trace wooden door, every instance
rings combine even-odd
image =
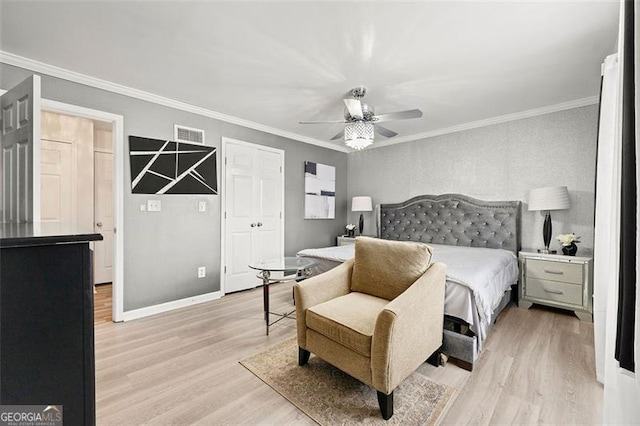
[[[2,194],[1,213],[1,221],[13,223],[22,222],[40,222],[40,195],[41,191],[40,176],[40,76],[33,75],[4,94],[0,98],[0,105],[2,113],[2,128],[0,141],[1,153],[0,169]]]
[[[282,215],[282,204],[284,189],[282,171],[284,152],[260,148],[250,144],[228,142],[226,146],[225,171],[225,210],[224,214],[225,230],[225,294],[258,286],[262,283],[256,276],[256,271],[247,267],[250,263],[275,259],[283,256],[284,250],[282,235],[283,220]]]

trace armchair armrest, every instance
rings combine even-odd
[[[375,388],[388,394],[434,352],[442,345],[444,310],[444,295],[446,275],[446,266],[442,263],[434,263],[413,285],[389,303],[377,318],[372,343],[372,380]]]
[[[293,289],[296,308],[296,316],[298,340],[298,345],[303,348],[306,348],[306,310],[311,307],[324,302],[349,293],[354,260],[350,259],[342,264],[328,271],[295,284]]]

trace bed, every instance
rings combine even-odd
[[[484,201],[457,194],[417,196],[401,203],[376,205],[377,236],[383,239],[425,242],[434,249],[434,260],[444,262],[448,267],[445,300],[445,324],[443,350],[447,355],[458,360],[458,364],[471,371],[491,327],[500,312],[511,300],[512,289],[515,296],[518,273],[517,253],[520,248],[520,219],[521,203],[517,201]],[[297,255],[312,258],[318,263],[318,272],[330,269],[354,256],[354,245],[301,250]]]

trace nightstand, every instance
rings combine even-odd
[[[350,237],[343,235],[337,237],[337,244],[338,246],[342,246],[351,244],[355,244],[355,237]]]
[[[580,320],[592,322],[593,309],[592,304],[592,280],[593,262],[591,257],[570,256],[550,254],[542,254],[531,251],[521,251],[519,255],[520,267],[520,277],[519,306],[527,310],[534,303],[561,308],[573,311]]]

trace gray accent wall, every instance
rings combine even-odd
[[[124,229],[118,231],[124,233],[124,311],[128,311],[220,290],[220,258],[221,196],[161,195],[146,195],[132,194],[128,150],[128,135],[162,139],[173,139],[173,127],[176,123],[206,131],[206,145],[218,147],[218,186],[222,195],[220,173],[222,168],[221,149],[221,136],[285,150],[285,222],[285,254],[293,255],[302,248],[335,245],[335,237],[343,233],[347,211],[347,154],[273,135],[133,98],[60,79],[42,75],[42,98],[122,115],[124,120],[125,155],[124,162]],[[336,166],[336,219],[304,220],[304,160]],[[31,71],[0,63],[0,88],[7,90],[31,75]],[[161,199],[162,212],[141,212],[140,206],[150,199]],[[206,266],[207,276],[203,279],[197,279],[197,266]],[[207,213],[198,213],[198,201],[207,202]]]
[[[459,193],[486,200],[523,200],[522,223],[522,244],[524,248],[539,248],[543,246],[542,237],[543,213],[527,210],[527,194],[530,189],[547,186],[566,185],[570,194],[571,206],[569,210],[552,212],[553,227],[552,248],[561,248],[555,239],[558,234],[574,232],[583,237],[577,255],[589,253],[593,246],[596,143],[598,107],[594,105],[424,139],[350,154],[348,168],[349,196],[370,195],[374,204],[398,202],[423,194]],[[375,218],[373,213],[365,213],[365,234],[376,234]],[[351,223],[357,223],[358,213],[347,212]],[[423,119],[429,119],[428,111]]]

